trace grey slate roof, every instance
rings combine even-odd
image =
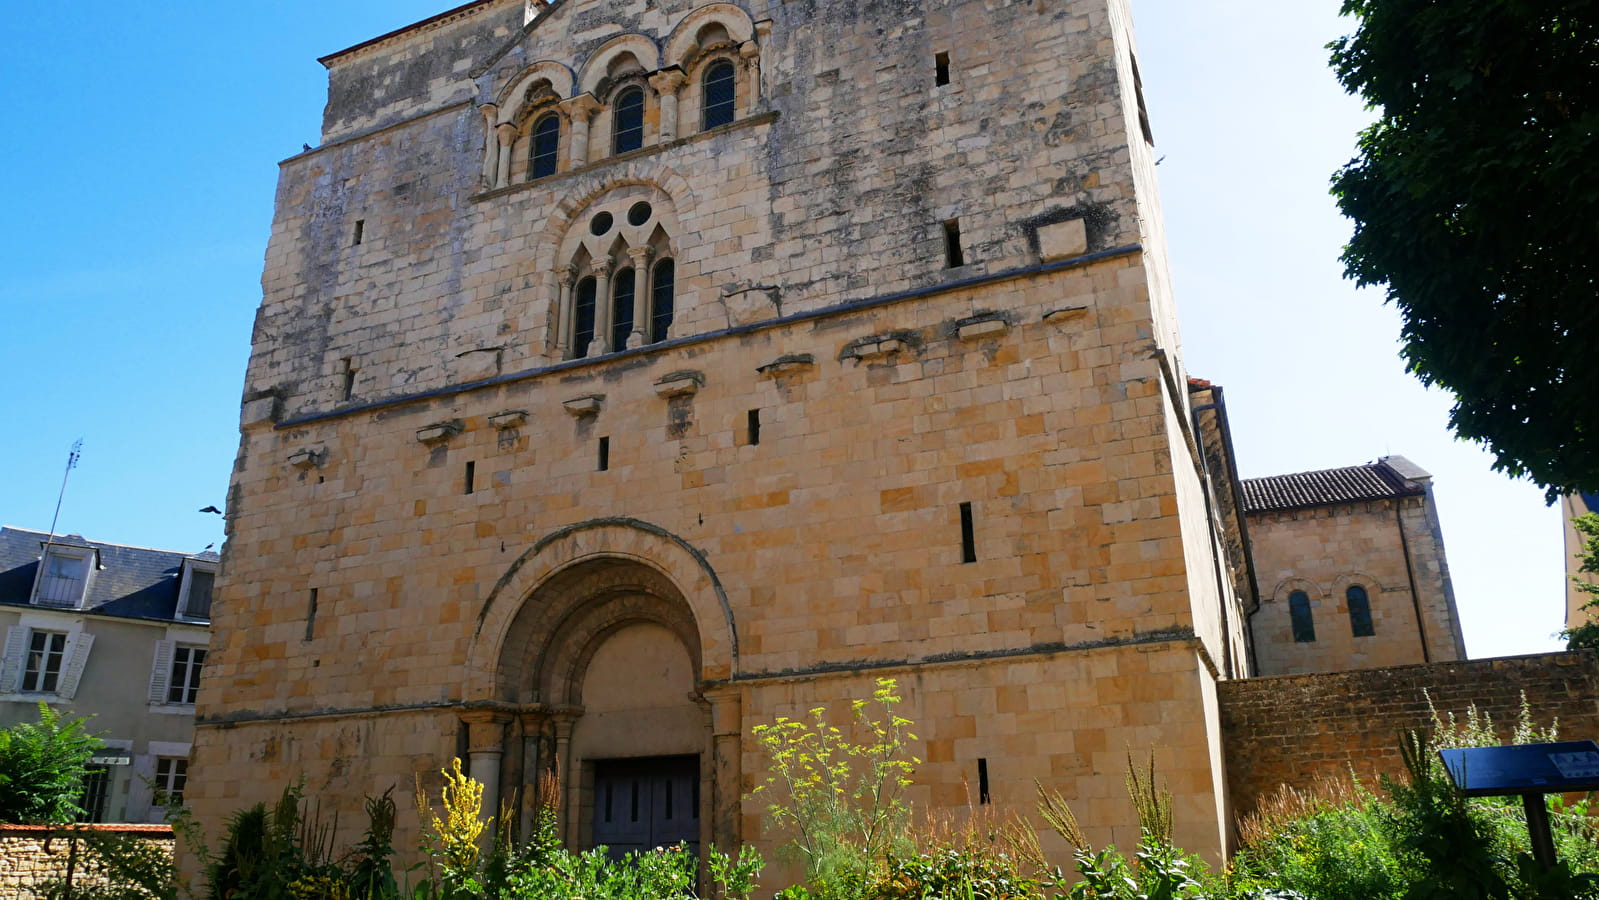
[[[183,560],[188,559],[215,561],[220,558],[214,553],[193,554],[88,541],[77,535],[57,535],[52,543],[92,548],[97,551],[101,568],[94,573],[82,610],[99,614],[141,619],[176,620]],[[28,606],[46,533],[6,526],[0,528],[0,604]]]
[[[1415,477],[1427,478],[1426,472],[1402,457],[1395,456],[1364,465],[1242,480],[1245,510],[1249,513],[1300,509],[1426,494],[1426,486]]]

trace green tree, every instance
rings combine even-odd
[[[36,723],[20,723],[0,732],[0,823],[53,824],[73,821],[82,811],[77,804],[89,760],[100,745],[97,738],[85,731],[83,718],[64,719],[44,702],[39,704],[40,720]]]
[[[1587,621],[1574,628],[1567,628],[1559,635],[1566,639],[1568,649],[1599,649],[1599,584],[1573,575],[1578,590],[1591,598],[1582,607],[1587,613]],[[1599,514],[1590,513],[1573,519],[1573,525],[1583,541],[1583,549],[1579,571],[1599,576]]]
[[[1356,229],[1343,255],[1347,275],[1362,285],[1382,285],[1403,316],[1402,353],[1413,374],[1456,395],[1449,423],[1458,436],[1488,445],[1500,470],[1538,482],[1551,502],[1566,489],[1599,489],[1599,305],[1599,166],[1599,0],[1345,0],[1341,10],[1359,23],[1355,33],[1331,44],[1333,66],[1342,84],[1381,114],[1359,138],[1359,155],[1333,178],[1333,193]]]

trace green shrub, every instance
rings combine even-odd
[[[38,703],[40,720],[36,723],[20,723],[0,732],[0,822],[22,824],[50,824],[71,822],[83,812],[77,805],[89,760],[100,746],[98,739],[84,730],[85,718],[65,719],[43,702]]]

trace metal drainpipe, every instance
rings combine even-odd
[[[1407,576],[1412,596],[1413,607],[1416,617],[1424,663],[1430,663],[1431,659],[1413,564],[1407,536],[1403,525],[1402,514],[1403,498],[1395,498],[1396,523],[1400,538],[1407,571]]]

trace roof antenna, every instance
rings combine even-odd
[[[52,520],[50,531],[46,544],[52,543],[54,538],[60,510],[71,470],[75,468],[81,455],[81,450],[84,439],[80,438],[72,444],[63,478],[61,490]]]

